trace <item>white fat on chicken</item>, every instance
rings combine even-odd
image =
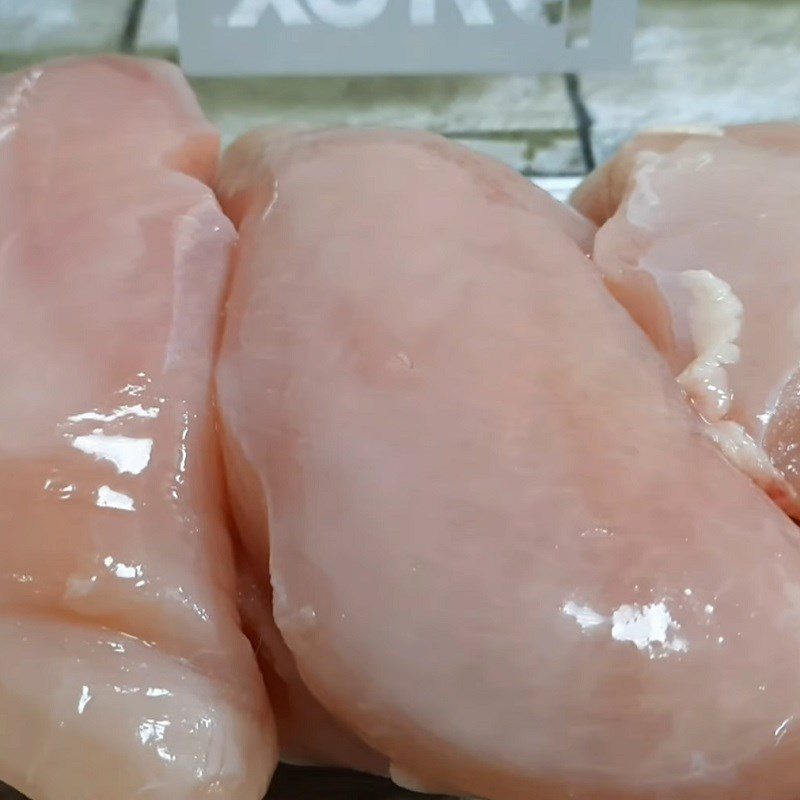
[[[681,273],[680,282],[691,294],[692,302],[689,312],[691,333],[696,356],[676,379],[686,391],[693,405],[705,420],[712,422],[720,420],[731,410],[732,394],[725,366],[737,363],[740,358],[740,351],[736,341],[741,331],[743,306],[729,284],[717,277],[707,269],[687,270]]]
[[[573,195],[572,204],[601,226],[594,240],[593,259],[608,287],[661,352],[694,408],[708,425],[707,432],[730,461],[758,483],[790,515],[800,520],[800,461],[800,405],[796,389],[799,364],[797,310],[800,305],[800,285],[798,281],[800,234],[796,226],[800,125],[765,125],[716,130],[675,128],[638,137],[590,177]]]
[[[797,502],[796,492],[775,467],[767,453],[739,423],[725,419],[731,408],[733,393],[726,367],[738,363],[740,359],[740,350],[737,341],[742,329],[743,305],[729,284],[708,270],[685,270],[680,277],[681,284],[690,292],[692,303],[689,309],[690,328],[696,356],[677,378],[695,408],[707,424],[706,432],[732,464],[746,474],[780,504],[792,506]]]

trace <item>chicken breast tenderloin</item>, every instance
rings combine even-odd
[[[252,549],[269,550],[276,620],[307,685],[331,712],[391,760],[393,777],[406,785],[499,799],[792,800],[800,790],[800,669],[800,558],[795,527],[708,440],[660,356],[607,291],[581,251],[593,229],[500,165],[432,136],[408,133],[334,132],[299,135],[252,134],[236,144],[223,161],[222,204],[239,226],[240,242],[217,378],[230,473],[247,476],[249,490],[234,498]]]
[[[747,473],[793,516],[800,517],[800,241],[795,218],[800,204],[800,126],[774,124],[733,128],[718,135],[648,135],[634,141],[576,192],[573,202],[603,225],[596,239],[593,256],[609,287],[662,352],[699,413],[709,422],[707,431],[733,462]]]
[[[211,366],[234,232],[207,185],[216,170],[219,142],[178,70],[168,64],[111,57],[54,62],[1,78],[0,87],[0,519],[0,778],[35,800],[200,800],[261,800],[276,759],[273,723],[252,649],[241,630],[235,604],[236,582],[221,490],[222,479],[211,404]]]

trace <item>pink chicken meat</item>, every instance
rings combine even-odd
[[[241,630],[236,605],[236,580],[224,509],[210,392],[211,368],[233,231],[207,185],[216,170],[218,140],[177,69],[166,64],[117,58],[56,61],[0,80],[0,375],[0,632],[0,778],[35,800],[140,800],[260,800],[275,762],[275,738],[269,708],[252,650]]]
[[[293,655],[284,642],[273,617],[268,565],[262,568],[245,558],[239,568],[240,606],[245,630],[253,643],[266,685],[274,714],[281,761],[298,766],[339,767],[384,776],[389,772],[386,759],[365,745],[363,741],[333,717],[311,694],[299,674]]]
[[[726,128],[714,126],[691,126],[649,131],[641,134],[623,146],[615,157],[601,165],[580,184],[572,195],[571,202],[584,215],[598,225],[603,225],[617,210],[628,191],[628,184],[640,159],[640,153],[651,152],[657,155],[671,152],[687,140],[699,138],[714,140],[723,136],[739,143],[773,152],[800,155],[800,126],[794,123],[780,123],[774,122],[733,126]]]
[[[250,550],[269,555],[276,621],[307,686],[332,714],[390,759],[394,780],[412,787],[505,800],[793,800],[800,791],[800,669],[800,558],[795,527],[708,439],[658,352],[606,290],[586,257],[594,229],[504,167],[432,136],[408,133],[337,131],[298,135],[255,133],[236,143],[222,162],[221,202],[239,228],[240,242],[216,379],[231,481],[248,487],[233,498]]]
[[[800,202],[800,125],[762,125],[733,128],[715,135],[648,135],[635,140],[577,191],[573,203],[602,225],[596,239],[593,256],[609,287],[660,349],[694,405],[708,424],[707,431],[733,463],[745,471],[793,516],[800,516],[800,260],[800,233],[795,221]]]

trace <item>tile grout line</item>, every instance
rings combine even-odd
[[[120,37],[119,50],[124,53],[132,53],[136,46],[137,41],[142,18],[145,0],[131,0],[124,28]]]
[[[596,162],[592,140],[592,133],[593,119],[586,105],[582,95],[579,75],[575,73],[564,73],[564,80],[565,88],[574,117],[583,158],[587,173],[592,171],[596,167]]]

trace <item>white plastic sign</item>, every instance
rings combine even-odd
[[[551,71],[574,71],[621,66],[629,62],[638,0],[596,0],[579,3],[568,0],[178,0],[181,66],[195,76],[412,74],[457,73],[531,73]]]

